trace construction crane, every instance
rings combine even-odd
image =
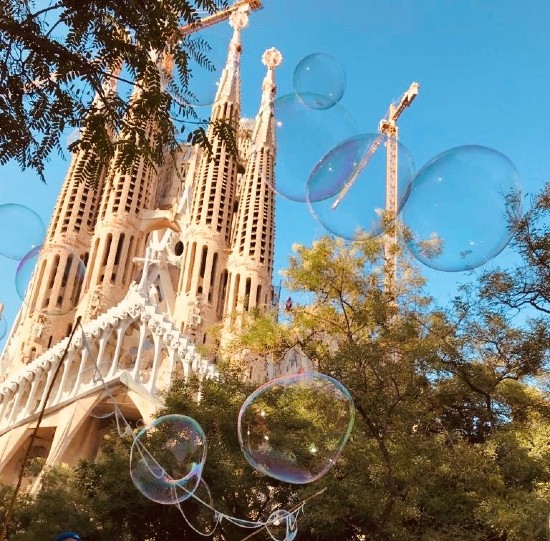
[[[212,15],[202,18],[200,22],[187,25],[180,27],[180,35],[182,37],[209,27],[228,19],[233,12],[238,11],[242,11],[249,12],[257,10],[263,7],[261,0],[236,0],[231,6]]]
[[[398,133],[397,120],[405,109],[410,106],[418,94],[420,84],[413,82],[405,93],[397,100],[390,104],[387,115],[379,123],[379,134],[362,158],[351,176],[344,185],[331,207],[334,211],[354,184],[370,159],[385,139],[386,146],[386,210],[384,219],[386,224],[394,222],[397,216],[398,208]],[[385,273],[385,285],[387,294],[391,292],[393,280],[397,267],[397,254],[395,248],[397,241],[397,229],[394,225],[385,235],[384,247],[386,264]]]
[[[248,14],[249,13],[263,8],[261,0],[236,0],[232,5],[225,9],[219,11],[214,14],[201,18],[200,21],[179,27],[179,33],[175,39],[182,39],[193,33],[198,32],[215,25],[228,19],[232,13],[240,11]],[[163,52],[161,62],[162,68],[165,73],[171,73],[173,69],[174,63],[173,55],[170,51],[170,46]]]

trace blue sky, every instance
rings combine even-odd
[[[264,0],[264,9],[252,15],[249,27],[243,34],[242,82],[243,86],[243,115],[254,116],[259,108],[261,81],[265,72],[260,60],[263,50],[274,46],[281,50],[285,60],[277,72],[278,96],[292,92],[292,72],[302,58],[313,53],[326,53],[335,57],[343,64],[347,77],[346,89],[341,103],[354,117],[362,133],[375,132],[390,102],[402,94],[414,80],[420,83],[420,95],[399,121],[401,142],[409,149],[418,168],[440,152],[459,145],[483,145],[496,149],[510,158],[518,168],[526,192],[535,193],[550,177],[550,108],[547,97],[550,86],[550,35],[547,24],[550,19],[550,3],[544,0],[513,1],[508,0],[356,0],[339,3],[322,0]],[[69,163],[54,158],[47,168],[47,185],[43,185],[32,172],[22,172],[12,163],[0,168],[0,203],[21,203],[34,209],[47,222]],[[276,272],[284,268],[294,242],[308,243],[325,232],[311,216],[305,204],[290,202],[278,198],[274,283],[280,280]],[[0,258],[0,300],[6,304],[6,319],[11,323],[19,304],[14,285],[16,261]],[[467,273],[443,273],[425,269],[433,294],[444,302],[457,282],[468,279]],[[465,221],[483,205],[472,189],[471,200],[448,203],[463,206]],[[506,249],[493,263],[505,265],[513,259]],[[226,42],[218,43],[214,35],[213,46],[225,48]],[[296,156],[308,149],[306,142],[303,149],[296,148]],[[13,224],[13,235],[17,235],[18,224]]]

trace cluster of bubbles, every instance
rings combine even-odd
[[[334,466],[344,448],[354,425],[355,410],[351,394],[341,383],[329,376],[316,372],[304,372],[297,374],[278,377],[262,385],[244,401],[239,412],[237,426],[239,441],[244,457],[255,470],[278,480],[295,484],[306,484],[320,479]],[[82,340],[94,370],[92,376],[101,383],[112,407],[109,415],[113,415],[119,434],[131,436],[130,476],[137,489],[147,498],[160,504],[176,506],[191,528],[205,536],[212,535],[221,521],[225,520],[240,527],[253,529],[264,528],[274,541],[292,541],[296,536],[298,527],[297,518],[305,502],[289,511],[282,509],[275,510],[265,521],[250,521],[224,514],[216,510],[210,490],[202,476],[207,456],[207,439],[203,429],[192,417],[176,414],[163,415],[135,432],[124,417],[118,403],[103,379],[104,374],[83,331]]]
[[[293,73],[294,93],[279,97],[273,105],[277,136],[276,193],[290,200],[307,203],[312,215],[330,233],[347,240],[356,240],[376,237],[384,233],[398,216],[398,229],[407,247],[416,259],[427,266],[440,271],[465,271],[481,266],[499,254],[510,241],[521,213],[521,189],[519,173],[512,162],[504,155],[488,147],[468,145],[450,149],[433,158],[417,172],[411,154],[406,147],[394,138],[382,133],[359,134],[354,119],[339,103],[344,93],[346,78],[342,65],[329,54],[312,54],[300,61]],[[396,167],[397,185],[391,204],[387,202],[387,171]]]
[[[317,53],[306,56],[298,63],[293,74],[294,92],[280,97],[274,101],[274,114],[277,137],[276,192],[289,200],[306,203],[315,219],[331,234],[351,241],[382,235],[398,215],[403,240],[415,258],[426,266],[442,271],[461,271],[474,269],[498,255],[510,241],[521,213],[521,191],[519,174],[513,163],[504,155],[490,148],[471,145],[450,149],[436,156],[416,172],[413,159],[407,148],[395,139],[383,134],[361,134],[353,117],[340,103],[345,91],[346,77],[345,70],[337,59],[327,54]],[[81,255],[64,246],[40,264],[46,227],[38,214],[26,206],[10,203],[0,205],[0,255],[19,261],[15,278],[16,292],[30,309],[49,316],[65,315],[76,308],[84,294],[85,263]],[[197,94],[186,98],[186,103],[198,107],[213,104],[218,81],[225,62],[224,47],[215,47],[211,52],[206,71],[211,75],[197,90]],[[51,271],[50,265],[64,265],[63,275],[46,300],[27,288],[34,273],[42,273],[38,287]],[[227,41],[228,35],[214,35],[228,30],[216,25],[195,35],[197,71],[203,62],[201,52],[206,43],[219,40]],[[396,166],[397,188],[390,212],[387,203],[387,172],[392,163]],[[0,340],[5,334],[6,321],[0,317]],[[11,234],[15,227],[18,235]]]
[[[331,233],[347,240],[379,236],[385,232],[395,216],[388,215],[386,197],[387,164],[398,163],[395,209],[403,225],[404,240],[413,255],[422,263],[440,271],[460,271],[477,268],[497,255],[509,242],[521,212],[519,174],[513,163],[503,154],[483,146],[464,146],[451,149],[433,158],[417,172],[411,154],[403,144],[383,134],[360,134],[352,115],[339,103],[344,93],[346,76],[342,65],[329,54],[311,54],[299,62],[293,74],[294,93],[282,96],[273,102],[278,145],[277,182],[273,188],[283,197],[308,204],[313,216]],[[321,478],[336,464],[354,425],[354,407],[351,395],[341,383],[324,374],[309,372],[275,379],[261,386],[244,401],[238,416],[237,430],[242,453],[253,469],[280,481],[297,484],[311,483]],[[290,541],[296,537],[299,507],[292,511],[278,509],[264,521],[241,520],[216,511],[209,488],[202,477],[207,455],[205,430],[192,418],[182,415],[164,415],[134,433],[104,381],[105,367],[99,366],[82,332],[92,363],[84,376],[102,382],[109,398],[108,407],[91,411],[98,418],[114,416],[120,434],[131,435],[130,474],[137,489],[150,500],[167,505],[176,505],[189,525],[202,535],[211,535],[223,519],[245,528],[265,528],[272,539]],[[15,278],[17,295],[32,309],[50,316],[63,315],[75,309],[83,294],[85,266],[79,254],[70,253],[65,249],[42,261],[45,226],[39,215],[24,205],[4,204],[0,206],[0,255],[19,262]],[[212,105],[224,58],[215,56],[210,62],[212,76],[197,93],[186,97],[187,103],[196,107]],[[36,295],[27,290],[33,274],[39,273],[37,284],[50,273],[49,265],[64,265],[48,301],[35,306]],[[0,340],[6,333],[6,321],[0,316]],[[199,52],[202,40],[212,41],[211,35],[195,37]],[[9,234],[17,226],[18,235]]]

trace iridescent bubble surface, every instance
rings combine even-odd
[[[43,221],[39,215],[29,208],[23,205],[9,203],[0,205],[0,255],[16,260],[20,260],[32,249],[42,244],[45,236],[45,226]]]
[[[15,283],[17,294],[30,309],[49,316],[61,316],[75,310],[84,295],[84,282],[86,270],[83,260],[78,253],[65,249],[50,253],[47,257],[41,257],[43,246],[38,246],[26,254],[20,262],[16,271]],[[32,292],[27,289],[30,287],[32,275],[36,275],[36,288]],[[53,275],[58,277],[54,280],[50,279]],[[43,288],[44,283],[48,284],[47,289]]]
[[[296,536],[298,531],[297,526],[297,518],[295,514],[283,509],[278,509],[271,513],[271,514],[266,522],[266,528],[271,538],[277,541],[292,541]]]
[[[357,134],[358,130],[356,123],[350,113],[340,105],[323,110],[315,110],[308,107],[294,94],[287,94],[274,101],[274,111],[277,147],[275,191],[282,196],[293,201],[306,202],[306,188],[308,179],[316,164],[321,160],[324,155],[341,142]]]
[[[136,436],[132,445],[130,459],[130,474],[135,485],[142,494],[153,501],[163,504],[173,504],[190,498],[200,482],[203,467],[206,457],[206,437],[200,425],[193,419],[186,416],[173,414],[160,417],[142,429]]]
[[[247,398],[240,409],[238,421],[238,435],[243,454],[252,467],[265,474],[285,482],[300,484],[309,483],[323,476],[335,463],[343,449],[353,426],[355,412],[352,397],[342,384],[330,377],[316,372],[308,372],[301,374],[277,378],[263,385]]]
[[[191,498],[187,499],[183,504],[177,504],[182,514],[189,526],[201,535],[208,536],[212,534],[218,525],[219,517],[214,508],[214,502],[209,488],[206,482],[201,478],[199,483]]]
[[[402,213],[402,219],[406,228],[407,246],[415,257],[426,266],[442,271],[461,271],[470,270],[485,264],[501,252],[513,236],[516,224],[521,214],[521,190],[519,173],[509,158],[494,149],[481,146],[469,145],[449,149],[434,158],[420,169],[414,180],[411,193]]]
[[[353,240],[366,237],[377,237],[393,222],[394,216],[387,210],[386,191],[388,153],[392,152],[398,161],[396,191],[395,195],[397,212],[401,209],[408,197],[415,171],[414,161],[408,149],[396,140],[380,134],[363,134],[348,139],[330,151],[316,166],[310,176],[307,187],[308,204],[313,215],[323,226],[329,232],[344,239]]]
[[[333,106],[340,101],[345,91],[346,79],[346,74],[344,69],[340,62],[331,55],[320,53],[316,53],[307,56],[300,61],[296,67],[293,74],[293,83],[295,92],[301,101],[308,107],[314,109],[327,109]]]

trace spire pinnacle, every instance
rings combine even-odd
[[[275,68],[281,64],[283,59],[282,54],[276,48],[272,48],[265,51],[262,57],[262,62],[267,68],[267,72],[262,84],[262,95],[260,111],[257,117],[252,137],[252,144],[255,146],[261,146],[267,143],[274,145],[274,134],[272,124],[273,102],[276,91],[275,76]]]
[[[245,11],[234,11],[229,18],[229,24],[234,30],[229,46],[228,56],[226,65],[222,73],[215,100],[215,104],[221,101],[231,101],[235,104],[240,105],[240,79],[239,75],[240,59],[240,55],[242,50],[241,39],[241,32],[248,24],[249,17]]]

